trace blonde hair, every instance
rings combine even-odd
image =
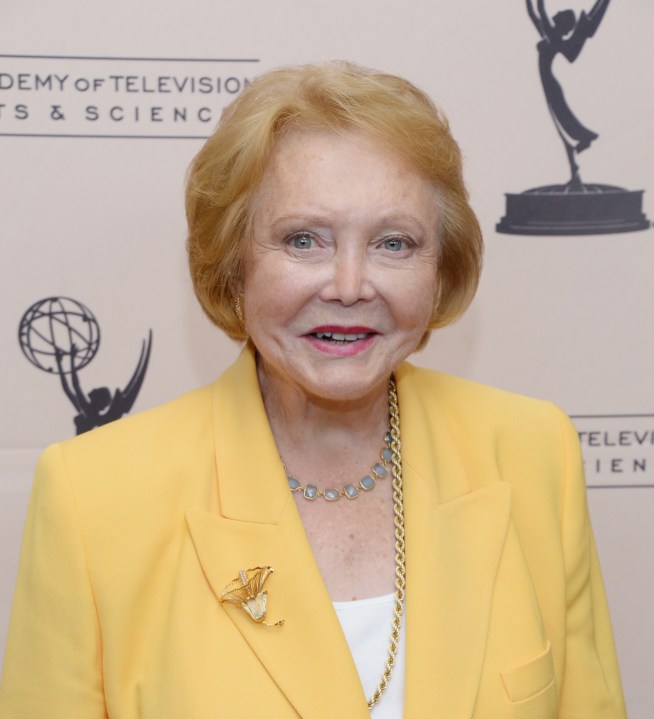
[[[465,311],[476,291],[480,275],[483,245],[479,223],[469,204],[463,179],[461,153],[449,129],[448,122],[424,92],[400,77],[363,68],[348,62],[282,68],[266,73],[250,83],[223,113],[218,127],[194,159],[189,170],[186,192],[189,266],[196,295],[208,318],[235,340],[246,340],[246,333],[233,308],[233,299],[241,284],[255,198],[277,138],[296,127],[340,131],[358,131],[401,155],[437,189],[440,200],[438,279],[430,330],[452,323]],[[428,331],[419,346],[427,341]]]

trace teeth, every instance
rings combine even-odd
[[[366,338],[368,334],[364,333],[348,334],[344,334],[328,332],[316,332],[315,336],[320,339],[326,339],[338,342],[350,342]]]

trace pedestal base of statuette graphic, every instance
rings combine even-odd
[[[651,223],[642,211],[643,191],[631,191],[610,185],[594,184],[584,184],[573,190],[565,185],[553,185],[534,188],[518,194],[506,194],[506,214],[496,226],[496,230],[501,233],[525,235],[574,235],[623,233],[648,229]]]

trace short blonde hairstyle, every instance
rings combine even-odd
[[[483,244],[479,224],[470,206],[463,179],[461,152],[450,132],[448,122],[424,92],[402,78],[346,63],[286,67],[268,72],[250,83],[223,113],[219,125],[192,162],[187,179],[186,210],[188,225],[188,257],[195,293],[208,318],[236,341],[248,337],[233,308],[233,299],[242,282],[256,195],[278,137],[295,128],[361,132],[404,158],[431,182],[440,197],[438,283],[429,330],[450,324],[464,312],[474,296],[480,276]],[[419,346],[423,347],[429,335],[428,331]]]

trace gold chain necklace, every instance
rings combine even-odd
[[[394,667],[399,644],[401,626],[406,584],[406,568],[403,487],[399,412],[397,392],[394,379],[389,380],[389,403],[392,462],[392,472],[393,504],[395,535],[395,587],[393,615],[389,647],[386,664],[380,680],[375,690],[367,703],[369,708],[373,707],[380,699],[387,687]]]

